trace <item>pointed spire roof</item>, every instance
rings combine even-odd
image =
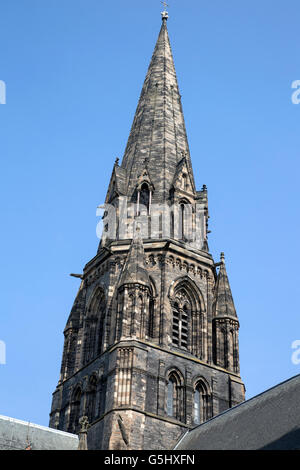
[[[220,317],[233,318],[237,321],[237,316],[227,273],[225,263],[225,258],[224,253],[221,253],[221,257],[220,268],[215,289],[214,310],[214,317]]]
[[[142,173],[145,159],[148,159],[148,168],[155,186],[154,201],[161,202],[167,199],[174,177],[177,165],[182,158],[182,151],[186,154],[187,163],[192,177],[193,192],[195,190],[195,186],[190,157],[189,148],[177,79],[167,27],[167,15],[164,11],[162,25],[142,90],[121,167],[127,171],[128,195],[132,195],[134,191],[138,177]]]
[[[142,284],[150,286],[150,281],[148,273],[145,266],[145,256],[142,238],[138,227],[134,232],[134,237],[133,237],[130,249],[128,253],[127,259],[122,272],[120,281],[119,286],[126,284]]]

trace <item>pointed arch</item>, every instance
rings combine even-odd
[[[192,240],[192,235],[191,228],[192,230],[193,210],[193,206],[190,201],[186,198],[181,198],[175,205],[173,208],[173,212],[175,220],[174,221],[174,228],[175,230],[174,237],[179,240],[185,242]]]
[[[86,364],[102,353],[105,348],[105,332],[106,310],[106,299],[105,292],[102,286],[97,286],[90,297],[87,305],[84,329],[83,363]]]
[[[88,383],[86,394],[85,415],[89,418],[89,423],[91,423],[95,420],[97,412],[96,407],[97,390],[98,382],[98,377],[96,373],[93,373],[90,377]]]
[[[177,279],[171,284],[169,292],[169,298],[172,310],[172,342],[175,347],[187,350],[197,357],[205,360],[207,356],[207,319],[204,298],[202,293],[198,287],[188,275]]]
[[[167,375],[166,384],[167,388],[166,393],[166,415],[177,420],[182,421],[184,420],[184,416],[185,406],[184,399],[185,395],[184,390],[184,378],[181,372],[176,368],[172,368],[168,370]]]
[[[157,291],[156,287],[155,282],[151,276],[149,276],[150,282],[149,304],[147,332],[148,337],[151,339],[155,338],[155,334],[158,329],[158,328],[157,324],[158,320],[156,317],[156,303]]]
[[[68,428],[68,431],[72,433],[76,433],[78,431],[80,414],[81,414],[82,396],[82,388],[81,384],[77,384],[79,385],[76,385],[72,393],[71,397],[70,416]]]
[[[147,212],[147,215],[149,215],[150,210],[151,196],[151,192],[148,183],[144,181],[141,185],[139,193],[139,215],[141,212],[141,208],[146,208]]]
[[[175,297],[175,293],[180,289],[185,289],[189,295],[192,303],[193,308],[198,311],[206,312],[206,308],[205,304],[204,297],[200,289],[190,276],[182,276],[175,279],[171,284],[169,290],[168,296],[171,300]]]
[[[212,396],[211,389],[207,381],[203,377],[199,377],[194,381],[193,394],[193,421],[196,426],[206,421],[212,417]]]

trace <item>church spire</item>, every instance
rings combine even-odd
[[[224,253],[221,253],[221,257],[220,268],[215,289],[215,300],[214,311],[215,317],[232,318],[237,319],[236,309],[235,308],[231,290],[227,273],[225,263],[225,257]]]
[[[127,195],[131,197],[134,192],[137,180],[144,170],[144,163],[147,158],[149,174],[156,189],[153,196],[153,201],[161,203],[167,200],[173,181],[176,169],[184,154],[187,161],[187,165],[190,176],[193,192],[195,192],[194,180],[189,152],[189,148],[177,79],[167,27],[168,14],[165,10],[162,14],[162,25],[147,74],[144,83],[121,166],[127,172]]]

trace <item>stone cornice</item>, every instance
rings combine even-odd
[[[175,240],[171,239],[165,240],[144,240],[143,243],[145,252],[167,250],[173,253],[196,262],[204,264],[209,268],[214,269],[214,262],[212,256],[204,251],[194,250]],[[88,276],[91,270],[95,269],[99,265],[108,260],[111,255],[116,255],[127,254],[130,248],[131,240],[123,240],[111,243],[109,250],[101,250],[84,268],[84,277]]]

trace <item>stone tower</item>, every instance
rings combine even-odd
[[[171,449],[184,431],[195,426],[244,400],[244,386],[240,377],[238,336],[239,324],[225,267],[224,254],[216,264],[209,252],[207,240],[208,211],[206,187],[196,190],[177,79],[167,29],[168,12],[162,12],[162,25],[142,90],[122,163],[115,161],[104,207],[103,233],[97,254],[84,268],[80,287],[64,332],[65,339],[60,380],[54,393],[50,418],[50,427],[75,433],[80,431],[79,419],[86,415],[89,420],[88,449]]]

